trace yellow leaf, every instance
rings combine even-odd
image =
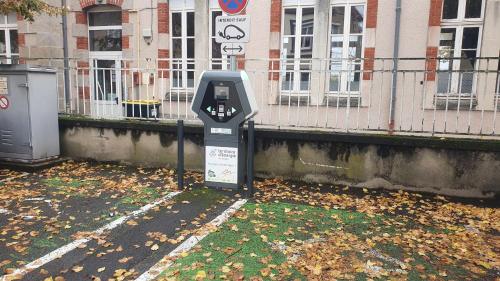
[[[154,244],[151,248],[152,251],[155,251],[159,249],[159,248],[158,244]]]
[[[224,273],[228,273],[232,270],[227,266],[223,266],[221,271]]]
[[[313,274],[316,275],[321,275],[322,271],[322,269],[321,265],[316,265],[312,270]]]
[[[55,277],[54,281],[65,281],[65,278],[61,276],[56,276],[58,277]]]
[[[195,279],[197,280],[201,280],[205,279],[207,275],[206,275],[205,271],[198,271],[196,274]]]
[[[104,267],[100,267],[102,268],[98,268],[98,270],[97,270],[99,273],[104,271],[106,268]]]
[[[52,277],[48,277],[43,280],[45,281],[53,281],[53,278]]]

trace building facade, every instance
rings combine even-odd
[[[500,129],[496,116],[499,106],[500,0],[401,0],[399,8],[397,0],[255,0],[249,2],[244,12],[251,20],[250,42],[246,44],[246,54],[237,57],[237,68],[249,72],[260,107],[257,123],[282,127],[321,128],[337,130],[488,135],[498,136]],[[129,116],[124,102],[132,100],[155,101],[161,105],[157,118],[174,119],[195,119],[188,107],[199,76],[205,69],[223,70],[229,68],[229,59],[221,54],[220,44],[216,42],[215,17],[223,15],[217,0],[158,0],[144,1],[122,0],[68,0],[68,47],[70,67],[67,71],[70,93],[64,93],[64,71],[60,72],[60,109],[67,113],[109,118],[121,118]],[[14,15],[0,17],[0,57],[4,63],[24,63],[50,65],[63,70],[63,43],[61,17],[40,16],[31,24]],[[48,4],[59,5],[59,0],[49,0]]]

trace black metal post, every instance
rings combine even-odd
[[[177,171],[178,183],[178,189],[180,190],[184,189],[184,127],[183,120],[178,120],[177,123],[177,130],[178,152]]]
[[[255,121],[251,120],[248,123],[248,143],[247,164],[247,188],[249,193],[249,197],[253,197],[254,193],[254,161],[255,139],[255,133],[254,122]]]

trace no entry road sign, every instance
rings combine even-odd
[[[245,8],[248,3],[248,0],[218,0],[219,4],[219,5],[223,11],[224,12],[230,15],[233,15],[241,13]]]
[[[4,96],[0,96],[0,109],[4,110],[9,108],[9,100]]]

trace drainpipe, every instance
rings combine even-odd
[[[401,11],[402,11],[401,4],[402,0],[396,0],[396,10],[395,29],[394,40],[393,63],[392,86],[391,93],[390,116],[389,130],[389,134],[392,134],[394,132],[395,122],[395,114],[396,110],[395,109],[396,103],[397,89],[398,67],[400,35]]]
[[[68,50],[68,39],[67,26],[68,28],[67,19],[67,0],[61,0],[61,4],[64,10],[62,16],[62,23],[63,45],[64,67],[64,81],[65,97],[66,105],[65,103],[66,109],[67,114],[71,108],[70,87],[69,59]]]

